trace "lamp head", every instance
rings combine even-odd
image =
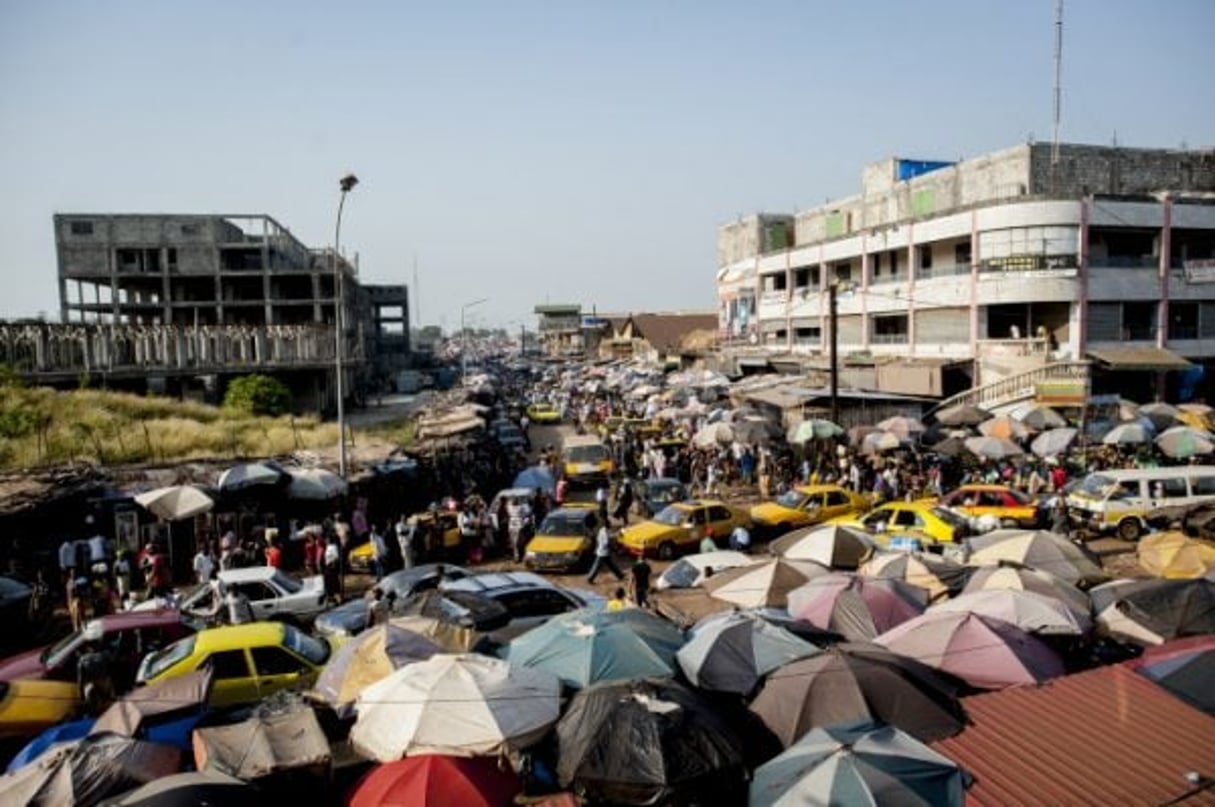
[[[358,183],[358,178],[353,174],[347,174],[339,180],[340,189],[343,193],[352,190]]]

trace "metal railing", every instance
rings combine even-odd
[[[959,405],[969,404],[987,409],[1031,397],[1036,394],[1036,383],[1044,381],[1073,380],[1087,379],[1090,374],[1090,363],[1085,360],[1053,363],[1004,378],[998,381],[967,390],[942,401],[931,411],[937,411]]]

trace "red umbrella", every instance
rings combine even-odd
[[[870,641],[876,636],[923,613],[927,599],[927,591],[898,580],[864,578],[849,574],[834,573],[811,580],[788,594],[788,610],[792,616],[810,623],[820,629],[839,634],[849,641]]]
[[[521,790],[520,782],[513,771],[501,767],[496,759],[488,757],[462,758],[437,755],[419,755],[377,766],[359,782],[348,802],[349,807],[494,807],[505,807],[514,803],[514,798]]]

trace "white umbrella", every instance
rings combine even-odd
[[[1102,439],[1102,443],[1108,445],[1139,445],[1149,441],[1151,436],[1146,428],[1141,423],[1125,423],[1112,428]]]
[[[159,518],[168,521],[180,520],[211,511],[215,502],[205,493],[192,485],[176,485],[157,489],[139,494],[135,498],[137,503]]]
[[[899,437],[891,432],[880,431],[866,435],[861,442],[860,451],[863,454],[873,454],[898,448],[902,443]]]
[[[734,433],[730,424],[722,422],[708,424],[693,436],[692,443],[698,447],[706,448],[718,445],[728,445],[734,441]]]
[[[1043,458],[1055,456],[1066,451],[1074,441],[1079,433],[1077,429],[1069,427],[1059,427],[1043,432],[1036,437],[1031,444],[1031,451],[1036,455]]]
[[[348,485],[340,476],[322,468],[309,468],[307,469],[293,469],[289,471],[290,481],[288,488],[288,497],[296,499],[325,500],[337,497],[345,493]]]
[[[687,555],[674,562],[658,578],[655,584],[655,590],[700,587],[706,579],[705,572],[709,568],[714,573],[752,564],[760,560],[743,553],[729,550],[714,551]]]
[[[560,680],[554,675],[539,669],[513,666],[499,659],[471,653],[455,655],[441,654],[402,668],[362,691],[357,702],[358,717],[350,733],[351,743],[359,753],[383,763],[418,754],[438,754],[463,757],[499,754],[525,747],[542,737],[560,716]]]
[[[964,444],[969,451],[977,456],[985,457],[989,459],[996,460],[1022,455],[1024,453],[1020,447],[1008,440],[995,437],[980,436],[965,439]]]
[[[974,613],[1010,622],[1026,632],[1044,635],[1061,635],[1082,636],[1087,634],[1093,625],[1087,610],[1081,611],[1058,599],[1026,590],[1006,589],[986,589],[962,594],[948,601],[932,606],[928,613],[955,612]]]

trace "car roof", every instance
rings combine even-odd
[[[207,629],[196,634],[196,650],[218,651],[248,647],[281,644],[285,633],[285,627],[282,623],[266,621]]]
[[[143,611],[126,611],[95,618],[86,623],[86,627],[99,623],[103,633],[107,633],[144,627],[178,624],[182,622],[181,613],[175,609],[156,609]]]
[[[834,483],[819,483],[821,484],[799,485],[795,487],[797,491],[805,493],[812,493],[830,491],[845,490],[842,486]]]
[[[654,488],[672,488],[685,485],[679,479],[667,477],[662,477],[654,479],[644,480],[647,489]]]
[[[683,502],[675,503],[674,506],[684,509],[691,509],[699,507],[714,506],[719,506],[728,507],[723,501],[715,499],[690,499]]]
[[[567,505],[549,512],[545,518],[555,517],[566,518],[583,518],[596,514],[596,509],[592,506],[571,506]]]
[[[225,583],[232,582],[234,583],[269,580],[273,578],[277,569],[269,566],[253,566],[218,571],[219,579]]]
[[[489,572],[471,575],[445,584],[444,588],[490,594],[494,592],[520,588],[539,588],[554,589],[558,587],[550,581],[533,572],[517,571],[519,572]]]

